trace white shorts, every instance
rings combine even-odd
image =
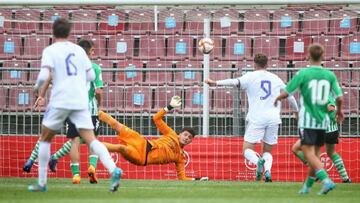
[[[55,131],[60,130],[64,125],[64,121],[68,118],[69,118],[71,122],[75,125],[77,129],[94,129],[94,128],[89,110],[86,109],[82,110],[74,110],[55,108],[48,106],[43,119],[42,124],[48,128]]]
[[[246,142],[254,144],[259,142],[262,141],[270,145],[272,145],[277,144],[279,124],[275,124],[263,126],[254,124],[250,122],[246,125],[246,129],[244,139]]]

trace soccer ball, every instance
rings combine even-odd
[[[214,41],[212,39],[208,38],[203,38],[199,41],[198,46],[199,50],[204,54],[210,54],[214,47]]]

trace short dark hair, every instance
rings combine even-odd
[[[257,66],[261,68],[265,68],[267,64],[268,60],[267,56],[263,54],[259,53],[255,55],[254,58],[254,62]]]
[[[195,130],[192,128],[186,127],[182,129],[180,133],[181,133],[185,131],[189,132],[194,138],[196,135]]]
[[[53,34],[55,38],[67,38],[69,36],[71,29],[71,25],[69,21],[64,18],[59,18],[57,19],[56,19],[52,26]]]
[[[322,59],[322,57],[324,53],[324,48],[321,44],[315,43],[310,45],[308,51],[309,51],[310,59],[315,62],[320,62]]]
[[[94,45],[93,41],[84,39],[81,39],[78,43],[78,45],[82,47],[85,51],[88,55],[90,51],[90,50]]]

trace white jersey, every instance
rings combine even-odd
[[[91,70],[92,66],[91,62],[83,48],[71,42],[68,41],[64,42],[57,42],[45,48],[42,55],[41,66],[43,68],[49,68],[52,76],[52,82],[53,84],[50,99],[49,106],[57,108],[76,110],[88,109],[89,105],[88,90],[86,78],[86,72]]]
[[[281,122],[280,116],[281,104],[276,107],[274,105],[275,98],[280,94],[280,90],[285,88],[284,82],[276,75],[267,71],[263,70],[259,70],[257,71],[249,72],[241,77],[237,78],[240,83],[240,88],[246,90],[248,101],[249,106],[249,110],[246,119],[249,122],[259,125],[263,125],[280,124]]]

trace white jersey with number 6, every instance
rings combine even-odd
[[[274,106],[274,102],[276,98],[280,93],[280,90],[285,88],[284,82],[276,75],[267,71],[263,70],[259,70],[257,71],[249,72],[242,76],[237,79],[240,81],[240,88],[246,90],[248,101],[249,106],[249,110],[246,119],[246,121],[250,122],[257,125],[263,125],[280,124],[281,122],[280,115],[281,105]]]
[[[74,110],[80,110],[89,108],[88,94],[87,89],[86,72],[91,70],[92,66],[91,62],[83,48],[71,42],[67,41],[65,42],[57,42],[45,48],[42,55],[41,66],[43,68],[49,68],[52,76],[52,83],[53,83],[49,105],[50,107]]]

